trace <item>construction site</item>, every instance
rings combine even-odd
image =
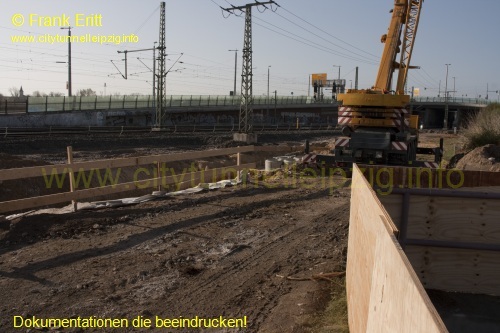
[[[159,38],[153,48],[122,50],[124,67],[111,63],[125,80],[129,79],[127,53],[153,51],[153,95],[141,96],[71,95],[71,41],[68,50],[68,96],[23,96],[1,99],[0,114],[0,332],[123,332],[152,331],[173,332],[351,333],[372,332],[500,332],[500,104],[485,98],[455,98],[456,87],[448,89],[448,63],[444,98],[417,100],[414,88],[408,89],[412,55],[424,0],[394,0],[387,33],[382,35],[383,50],[373,86],[358,88],[358,66],[349,89],[338,68],[338,79],[328,79],[326,73],[311,74],[307,83],[313,94],[270,97],[269,78],[271,65],[267,67],[267,95],[257,96],[253,89],[252,11],[276,13],[282,6],[273,0],[223,7],[213,1],[225,18],[238,15],[245,20],[240,95],[236,89],[236,71],[231,95],[166,95],[167,76],[183,56],[182,52],[168,69],[167,60],[165,2],[160,3]],[[100,25],[102,14],[93,14],[85,22]],[[12,25],[23,26],[24,16],[13,15]],[[66,16],[48,18],[49,25]]]
[[[196,135],[169,137],[171,146],[165,147],[157,134],[150,137],[75,136],[72,140],[72,160],[69,164],[66,137],[11,138],[3,144],[0,177],[2,184],[1,258],[2,330],[9,331],[13,318],[98,318],[132,319],[137,317],[166,319],[204,317],[247,318],[246,326],[230,331],[271,332],[335,331],[335,325],[317,322],[333,298],[332,285],[347,283],[351,332],[366,331],[354,325],[387,325],[386,321],[371,323],[366,321],[379,313],[363,315],[364,311],[381,310],[384,318],[407,316],[397,331],[413,331],[415,321],[438,327],[437,332],[446,332],[439,315],[452,327],[463,326],[467,314],[475,324],[479,319],[486,330],[498,327],[498,299],[492,296],[470,300],[473,294],[496,295],[497,208],[499,177],[494,171],[466,171],[463,180],[459,173],[446,170],[439,176],[404,168],[395,168],[393,173],[374,171],[348,179],[340,175],[322,175],[320,170],[290,163],[266,172],[265,161],[274,156],[299,156],[304,148],[300,141],[291,141],[299,135],[271,134],[262,137],[272,144],[240,147],[229,136]],[[328,151],[333,140],[324,134],[304,133],[298,139],[309,139],[315,152]],[[471,153],[465,168],[476,169],[491,162],[479,150]],[[483,186],[469,199],[444,188],[456,188],[461,192],[472,186]],[[428,311],[431,324],[422,320],[421,313],[415,312],[416,294],[423,299],[423,312]],[[376,291],[386,285],[381,306],[369,306]],[[403,186],[423,191],[410,199],[408,207],[402,204],[410,195],[400,191]],[[71,191],[70,177],[56,178],[57,172],[70,174],[70,169],[77,171],[73,179],[80,179]],[[375,250],[383,237],[393,237],[384,250],[379,256]],[[428,146],[443,135],[453,140],[455,135],[427,134]],[[166,163],[164,178],[155,182],[159,163]],[[378,224],[387,235],[370,235]],[[375,271],[384,274],[386,280],[375,283]],[[93,168],[102,168],[102,175],[88,171]],[[403,259],[396,259],[388,256],[391,250]],[[421,243],[414,241],[421,236],[430,239]],[[357,238],[362,237],[362,244],[351,245]],[[95,150],[96,141],[106,149]],[[410,320],[407,311],[414,313],[416,319]],[[409,290],[409,281],[415,285],[416,290]],[[451,199],[439,196],[452,192]],[[430,185],[441,189],[425,191]],[[399,282],[403,289],[392,291]],[[133,326],[120,331],[137,331]],[[367,254],[380,259],[361,258]],[[466,331],[448,328],[451,333]],[[393,229],[383,229],[385,222]]]

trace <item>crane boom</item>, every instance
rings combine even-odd
[[[399,68],[398,79],[396,88],[396,92],[404,92],[404,87],[407,81],[408,71],[411,68],[420,68],[416,66],[410,66],[410,62],[413,50],[414,43],[417,32],[418,25],[420,17],[421,9],[424,0],[411,0],[408,7],[407,11],[403,44],[400,63],[399,64]]]
[[[373,89],[379,91],[386,92],[391,90],[391,83],[393,74],[396,67],[396,58],[400,48],[402,30],[406,15],[408,0],[396,0],[394,8],[392,11],[392,18],[389,26],[388,33],[382,36],[381,41],[385,44],[380,63],[378,74]]]
[[[391,90],[393,74],[396,69],[399,70],[397,83],[395,89],[396,94],[404,94],[404,87],[406,83],[412,52],[420,15],[421,7],[424,0],[395,0],[391,22],[389,26],[388,33],[382,36],[381,40],[385,43],[384,50],[381,59],[377,78],[373,89],[378,91],[387,92]],[[402,49],[400,63],[396,62],[397,55]],[[400,39],[404,28],[403,40]]]

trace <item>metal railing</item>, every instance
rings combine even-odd
[[[49,112],[80,111],[124,109],[134,109],[155,108],[155,101],[152,95],[142,96],[125,96],[103,96],[43,97],[3,98],[0,102],[0,114],[28,113]],[[166,97],[166,108],[197,107],[236,107],[240,105],[240,96],[214,95],[171,95]],[[290,105],[337,104],[330,96],[318,100],[308,96],[277,96],[276,100],[272,95],[268,100],[267,96],[254,96],[253,102],[256,107],[268,105],[270,109],[276,106]],[[457,97],[448,97],[448,103],[455,103],[485,105],[499,102],[496,100],[475,98]],[[414,97],[411,102],[420,103],[446,103],[445,97]]]
[[[485,105],[494,103],[498,103],[498,100],[494,99],[493,100],[489,99],[479,98],[457,97],[448,97],[447,102],[449,103],[472,104],[481,105]],[[446,97],[414,97],[411,102],[424,103],[446,103]]]
[[[70,97],[29,97],[27,100],[27,112],[50,112],[95,110],[128,109],[155,108],[155,102],[152,95],[147,96],[98,96],[82,97],[78,96]],[[240,105],[240,96],[208,95],[171,95],[166,98],[166,108],[189,107],[227,107]],[[278,96],[275,101],[274,97],[267,99],[267,96],[254,96],[254,106],[268,105],[272,106],[277,105],[309,104],[316,103],[333,103],[331,98],[320,101],[315,101],[312,97],[302,96]]]

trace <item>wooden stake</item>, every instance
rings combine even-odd
[[[73,163],[73,153],[72,146],[67,146],[67,157],[70,173],[69,171],[70,187],[70,192],[74,192],[74,174],[72,165]],[[77,202],[74,200],[72,200],[73,211],[76,212],[77,210]]]
[[[237,166],[240,166],[241,162],[241,154],[239,151],[237,154]],[[237,183],[239,183],[241,179],[240,175],[242,171],[243,170],[238,170],[237,173]]]

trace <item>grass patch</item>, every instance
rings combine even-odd
[[[345,275],[344,277],[336,279],[332,282],[331,293],[331,299],[327,307],[321,316],[317,317],[313,325],[313,333],[349,333],[347,307],[347,299],[345,283]]]
[[[454,155],[462,152],[462,148],[464,145],[464,139],[462,135],[458,136],[454,137],[448,137],[444,139],[443,156],[443,160],[446,166],[450,161],[451,159]]]
[[[463,133],[466,139],[465,146],[466,149],[472,149],[490,144],[500,145],[500,104],[495,103],[490,105],[482,111],[478,112],[476,116],[471,119]]]

